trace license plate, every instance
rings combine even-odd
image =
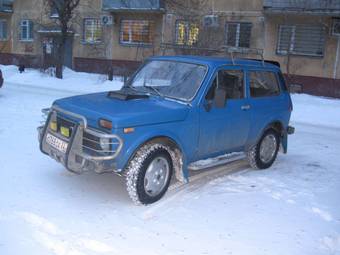
[[[66,153],[68,145],[69,144],[56,137],[48,133],[46,136],[46,142],[53,147],[63,153]]]

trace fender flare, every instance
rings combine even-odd
[[[174,157],[178,157],[181,159],[176,161],[179,165],[174,169],[175,171],[176,179],[182,182],[187,183],[189,180],[189,172],[187,166],[187,160],[186,153],[183,146],[179,140],[175,135],[171,134],[171,132],[164,132],[156,134],[150,133],[145,135],[130,146],[127,152],[129,156],[124,165],[123,173],[126,167],[135,155],[140,148],[147,143],[154,141],[169,141],[164,144],[168,145],[172,150],[168,152],[170,153],[172,158],[175,159]],[[170,152],[173,151],[173,153]]]
[[[246,151],[247,151],[251,148],[257,144],[262,137],[264,133],[268,130],[272,128],[279,132],[280,134],[281,139],[281,143],[283,148],[284,153],[287,153],[287,132],[284,125],[283,125],[282,121],[278,120],[273,120],[263,128],[262,129],[255,141],[255,142],[246,146]]]

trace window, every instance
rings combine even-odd
[[[214,99],[217,94],[223,94],[226,100],[227,99],[240,99],[244,98],[244,78],[243,71],[237,70],[220,70],[217,75],[217,76],[213,82],[212,86],[208,93],[207,94],[205,99],[210,100]]]
[[[30,20],[22,20],[20,24],[20,40],[23,41],[32,41],[33,39],[33,22]]]
[[[177,61],[155,60],[147,62],[135,75],[127,86],[130,86],[137,90],[144,92],[160,94],[166,97],[175,98],[180,100],[189,101],[195,96],[205,77],[207,71],[207,67],[201,65]]]
[[[0,20],[0,40],[6,40],[7,38],[7,21],[5,20]]]
[[[225,29],[226,43],[227,46],[249,48],[250,46],[251,33],[252,27],[252,23],[248,23],[244,22],[243,23],[231,22],[227,22],[226,25]]]
[[[277,53],[285,55],[289,53],[291,54],[313,56],[323,56],[324,52],[324,48],[326,36],[326,31],[324,26],[320,25],[280,25],[279,28],[278,42],[277,49]]]
[[[121,20],[121,25],[120,42],[124,44],[136,44],[149,45],[153,43],[154,27],[154,22],[146,20]]]
[[[88,19],[84,19],[84,36],[83,38],[84,42],[89,43],[97,43],[101,42],[102,34],[102,29],[101,22],[99,19],[87,18]]]
[[[187,21],[177,21],[176,24],[176,44],[181,45],[186,45],[191,46],[195,45],[198,41],[199,33],[200,30],[198,25],[195,23],[191,23]]]
[[[278,95],[280,91],[278,81],[275,73],[274,72],[264,71],[251,71],[250,74],[250,91],[251,97],[265,97]]]

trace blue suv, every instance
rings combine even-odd
[[[188,56],[164,56],[149,58],[126,83],[121,90],[71,97],[55,101],[50,109],[45,110],[47,118],[45,125],[38,128],[41,151],[60,162],[70,171],[77,173],[92,170],[98,173],[113,172],[125,177],[129,195],[136,204],[149,204],[157,201],[166,193],[173,175],[180,182],[189,182],[189,166],[200,160],[215,157],[234,152],[245,152],[251,166],[256,169],[266,169],[272,165],[280,148],[287,153],[287,135],[294,132],[294,128],[288,126],[292,110],[292,102],[279,66],[265,61]]]

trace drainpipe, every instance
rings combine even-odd
[[[333,78],[336,79],[337,77],[337,72],[340,52],[340,37],[337,37],[337,44],[336,57],[335,61],[334,66]]]

